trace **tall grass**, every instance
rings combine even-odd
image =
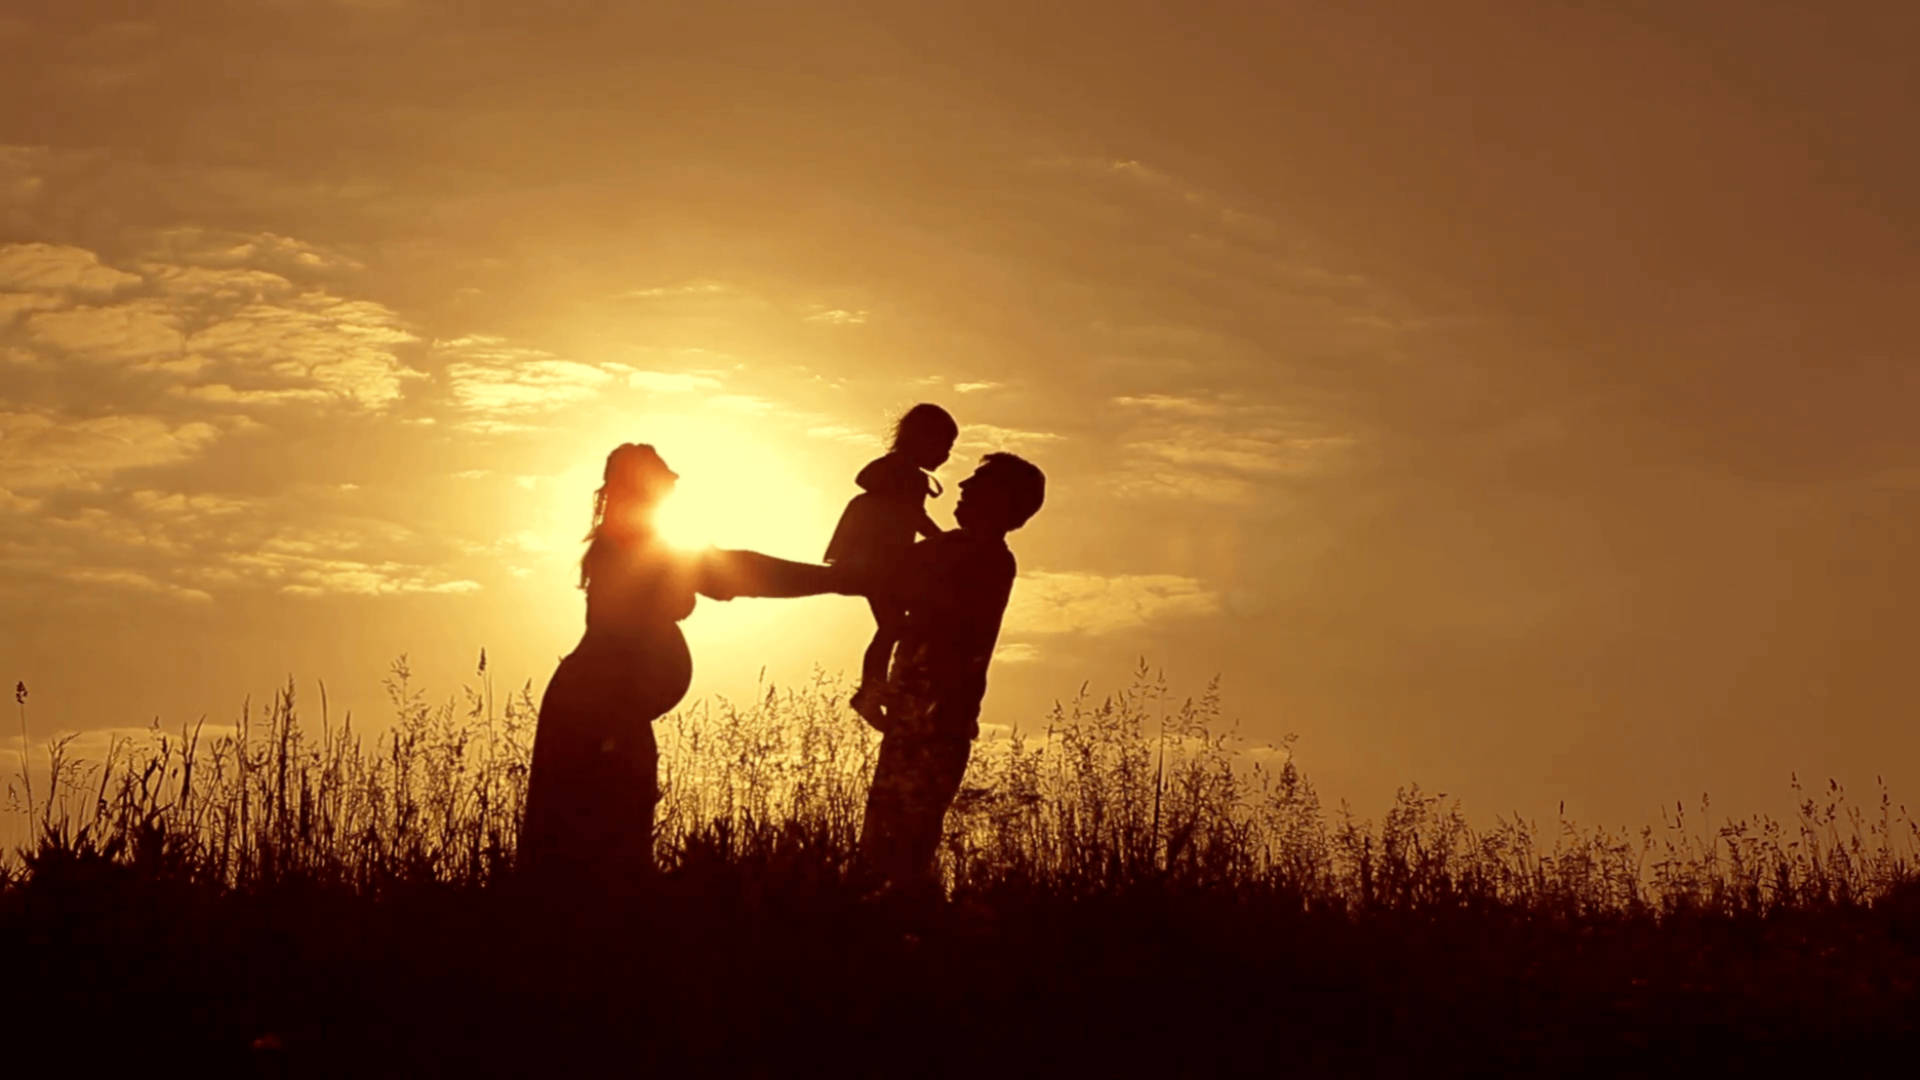
[[[1325,805],[1295,758],[1294,745],[1250,747],[1226,718],[1217,684],[1182,699],[1142,663],[1123,691],[1095,696],[1085,686],[1038,721],[982,740],[948,822],[941,866],[956,898],[1038,890],[1068,900],[1149,888],[1217,891],[1327,912],[1487,910],[1569,918],[1748,914],[1877,903],[1914,880],[1920,828],[1884,791],[1871,811],[1852,804],[1837,784],[1802,798],[1794,821],[1755,817],[1699,831],[1679,807],[1663,829],[1611,830],[1561,823],[1547,836],[1518,819],[1476,830],[1458,804],[1407,786],[1376,823]],[[511,872],[537,707],[529,683],[497,700],[482,655],[478,686],[442,702],[428,699],[401,658],[385,681],[394,722],[377,736],[334,718],[321,691],[317,722],[291,682],[216,735],[199,726],[112,743],[102,761],[79,760],[64,739],[45,748],[52,789],[29,801],[15,796],[13,812],[30,819],[31,841],[7,862],[7,878],[21,880],[81,861],[125,866],[150,876],[239,891],[300,882],[374,895],[401,885],[489,886]],[[696,862],[772,866],[834,880],[852,855],[879,739],[846,709],[839,681],[819,675],[802,687],[768,687],[745,703],[706,702],[659,720],[663,796],[656,839],[658,862],[669,872]]]

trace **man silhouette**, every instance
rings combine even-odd
[[[1044,503],[1044,475],[1036,466],[1013,454],[988,454],[973,474],[959,485],[960,496],[954,512],[959,528],[915,544],[896,581],[907,606],[893,659],[880,727],[884,733],[866,807],[858,854],[859,872],[879,890],[922,896],[935,890],[934,863],[944,817],[964,777],[986,684],[986,676],[1017,569],[1005,535],[1025,524]]]

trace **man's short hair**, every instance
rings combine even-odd
[[[1045,478],[1043,472],[1030,462],[1012,453],[998,452],[984,455],[980,468],[980,475],[993,478],[996,484],[1003,485],[1007,493],[1008,531],[1020,528],[1042,507],[1045,495]]]

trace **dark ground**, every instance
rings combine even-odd
[[[857,903],[830,880],[767,882],[727,870],[669,875],[652,895],[625,905],[544,907],[507,889],[401,888],[373,900],[344,890],[288,886],[227,894],[96,863],[49,869],[0,893],[8,1060],[25,1076],[123,1075],[129,1067],[169,1075],[532,1075],[536,1074],[919,1075],[1171,1074],[1442,1075],[1505,1073],[1650,1075],[1857,1071],[1883,1057],[1909,1061],[1920,1029],[1920,905],[1914,899],[1767,917],[1573,920],[1501,910],[1306,912],[1273,896],[1133,889],[1123,895],[1066,900],[1031,891],[975,896],[918,916]]]

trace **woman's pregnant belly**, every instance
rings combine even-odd
[[[680,704],[691,684],[692,667],[690,651],[677,623],[644,629],[624,628],[618,633],[590,630],[556,673],[555,682],[564,680],[606,708],[629,714],[634,720],[652,721]]]

